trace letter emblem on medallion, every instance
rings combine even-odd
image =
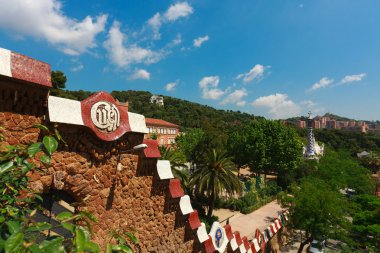
[[[100,101],[92,105],[91,110],[91,119],[93,123],[100,131],[107,132],[112,132],[116,130],[120,125],[120,114],[118,109],[114,104],[104,101]]]

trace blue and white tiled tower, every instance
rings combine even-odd
[[[312,123],[311,112],[309,112],[309,116],[307,122],[308,141],[305,153],[304,154],[305,158],[310,159],[315,159],[316,157],[315,149],[314,148],[315,146],[313,134],[313,128]]]

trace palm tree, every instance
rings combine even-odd
[[[205,194],[209,201],[209,206],[207,214],[208,217],[211,218],[215,204],[216,198],[222,194],[227,194],[228,196],[232,196],[236,193],[240,194],[242,191],[242,184],[238,178],[233,172],[237,168],[232,161],[232,158],[226,156],[225,152],[219,152],[213,149],[207,153],[202,162],[196,171],[191,175],[190,184],[191,189],[194,189],[195,193],[201,194]]]

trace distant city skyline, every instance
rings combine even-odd
[[[20,0],[0,0],[0,4],[7,7],[0,9],[0,46],[49,63],[53,70],[62,70],[68,77],[67,90],[144,90],[212,106],[219,109],[238,110],[273,119],[306,116],[309,110],[315,115],[322,115],[327,112],[358,120],[380,120],[380,74],[378,70],[380,63],[380,1],[373,0],[357,1],[353,0],[285,1],[258,1],[229,0],[221,2],[195,0],[181,1],[132,0],[99,1],[49,0],[30,1]]]

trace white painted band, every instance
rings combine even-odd
[[[281,228],[281,224],[280,224],[279,220],[276,220],[275,222],[278,228]]]
[[[161,180],[165,179],[169,179],[174,178],[171,168],[170,163],[168,160],[157,160],[157,170],[159,177]]]
[[[129,123],[131,130],[131,132],[146,133],[148,133],[148,129],[147,129],[145,121],[145,117],[143,115],[134,113],[128,112]]]
[[[274,223],[273,223],[270,225],[273,229],[274,233],[277,233],[277,229]]]
[[[256,238],[254,238],[252,242],[253,242],[254,247],[257,253],[258,252],[260,251],[260,247]]]
[[[62,123],[78,125],[84,125],[82,117],[81,107],[81,103],[78,101],[62,98],[53,96],[49,96],[48,101],[48,106],[49,118],[51,122],[55,122]]]
[[[185,215],[193,212],[194,211],[190,201],[190,197],[188,195],[184,195],[186,196],[181,197],[180,201],[179,205],[180,203],[180,208],[183,215]]]
[[[242,243],[239,247],[241,253],[246,253],[246,249],[244,243]]]
[[[233,251],[235,251],[238,247],[239,249],[239,247],[236,240],[235,236],[231,239],[230,244]]]
[[[206,228],[205,223],[201,223],[201,226],[197,229],[197,233],[198,241],[199,239],[200,243],[202,243],[209,239]]]
[[[0,75],[9,76],[7,77],[12,77],[11,68],[11,51],[3,48],[0,48]]]

